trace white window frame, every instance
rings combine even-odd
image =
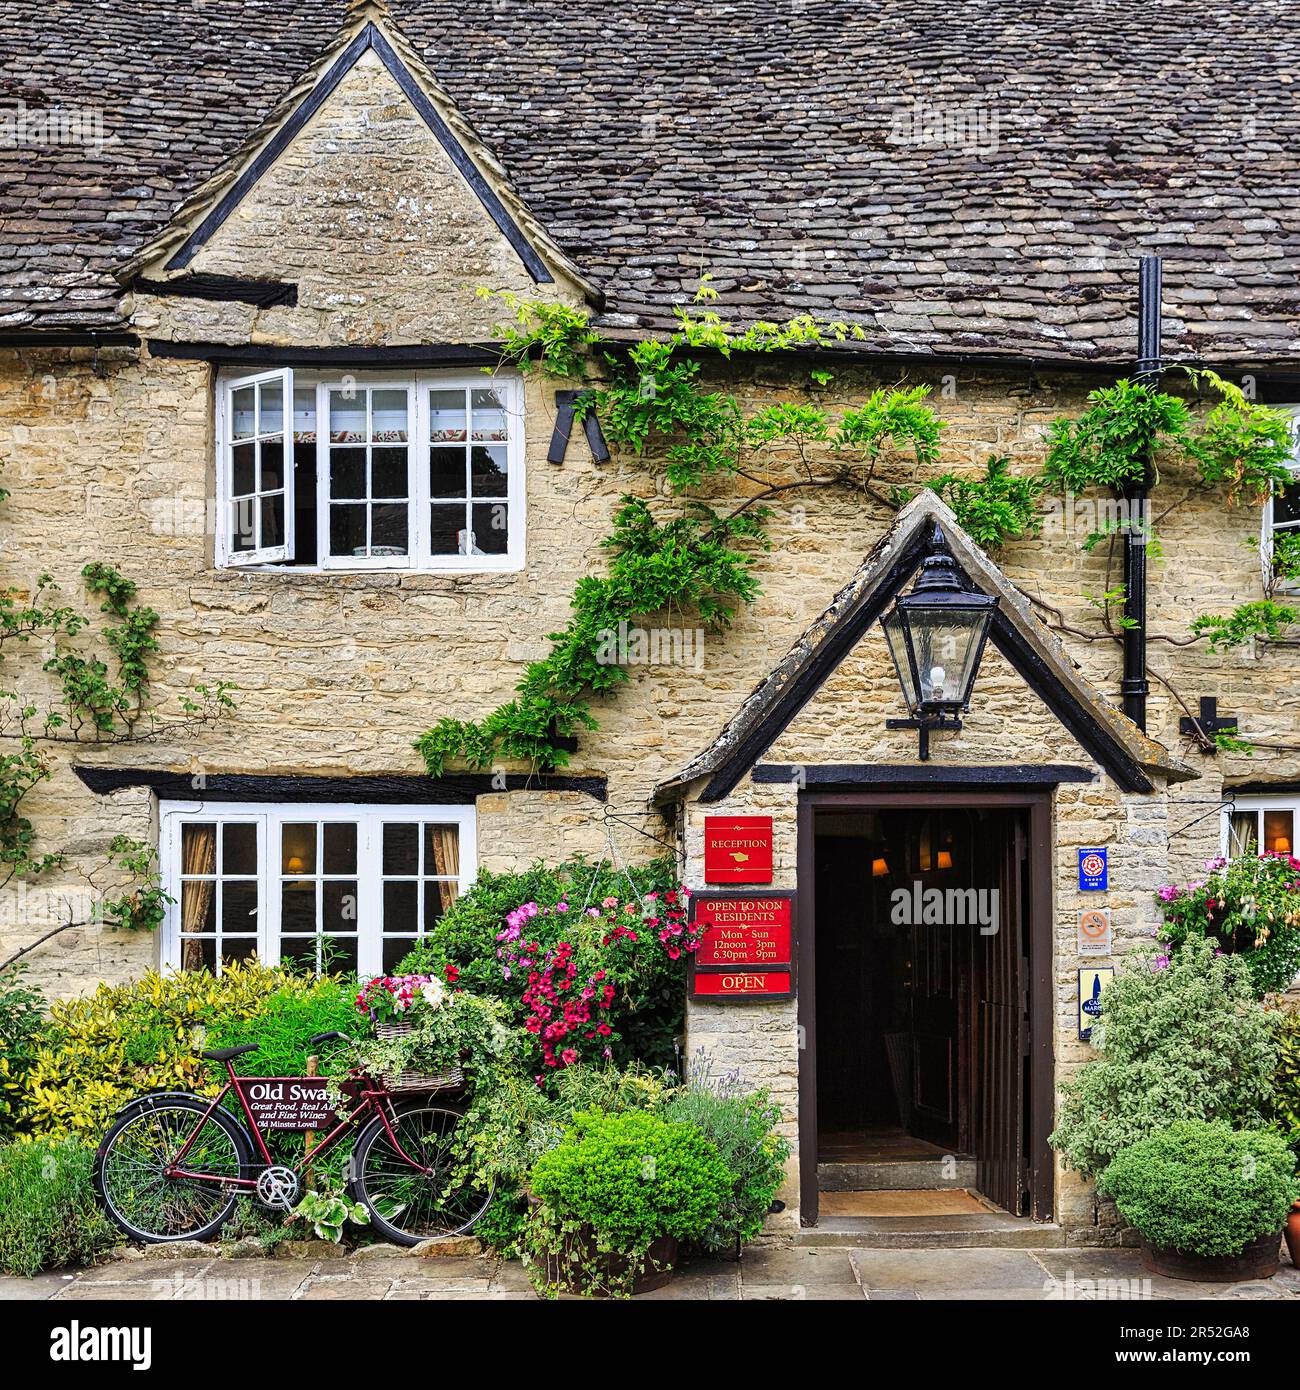
[[[1297,854],[1295,839],[1296,827],[1300,822],[1300,796],[1258,794],[1232,797],[1230,803],[1225,805],[1221,812],[1221,854],[1226,858],[1230,856],[1231,842],[1231,817],[1233,813],[1253,812],[1256,816],[1256,836],[1257,854],[1270,852],[1263,839],[1264,811],[1290,811],[1293,817],[1291,853]]]
[[[217,519],[214,552],[217,567],[281,573],[331,573],[353,571],[441,573],[497,573],[522,571],[526,562],[526,521],[524,382],[519,375],[456,371],[408,373],[360,372],[346,375],[316,369],[284,368],[279,371],[240,376],[219,375],[217,382],[216,438],[217,444]],[[408,555],[400,557],[333,557],[329,555],[329,466],[328,392],[349,385],[370,391],[406,389],[408,396]],[[510,423],[507,444],[507,550],[496,555],[432,554],[431,494],[428,455],[430,426],[429,395],[431,390],[495,389]],[[271,552],[234,552],[231,531],[231,396],[235,388],[274,378],[283,379],[286,403],[286,545]],[[295,385],[316,390],[317,563],[311,566],[292,564],[295,537],[293,495],[293,406]]]
[[[453,824],[458,827],[458,894],[466,892],[477,875],[476,811],[473,805],[403,805],[360,803],[267,803],[164,801],[160,803],[159,855],[163,889],[175,900],[166,907],[160,933],[161,967],[168,972],[181,970],[181,901],[182,827],[192,823],[252,822],[257,825],[259,901],[262,905],[257,926],[257,955],[262,963],[275,966],[281,959],[281,901],[280,832],[282,825],[308,821],[357,823],[358,969],[363,977],[381,973],[383,954],[383,917],[382,824],[395,822]]]
[[[1259,548],[1262,584],[1266,593],[1274,590],[1294,594],[1300,586],[1294,582],[1274,581],[1273,572],[1274,497],[1272,491],[1262,507],[1261,535]],[[1300,486],[1300,404],[1277,407],[1291,416],[1291,430],[1293,449],[1290,467],[1293,479]],[[1300,521],[1281,523],[1280,530],[1300,530]]]
[[[235,377],[225,381],[218,397],[218,493],[219,503],[218,538],[225,543],[225,564],[239,568],[282,563],[293,556],[295,544],[294,465],[293,450],[293,374],[289,368]],[[253,499],[259,528],[261,499],[279,491],[284,497],[284,542],[281,546],[259,547],[239,552],[233,549],[233,452],[234,448],[232,403],[235,392],[246,387],[254,390],[255,408],[254,441],[257,454]],[[279,381],[282,391],[282,485],[280,489],[263,490],[256,488],[261,480],[261,386]]]

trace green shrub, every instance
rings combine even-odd
[[[316,1034],[333,1031],[356,1035],[366,1026],[355,1007],[356,987],[348,977],[327,976],[315,981],[306,981],[306,988],[288,988],[266,995],[252,1017],[220,1017],[207,1026],[207,1048],[231,1047],[256,1042],[259,1051],[235,1060],[237,1073],[292,1076],[303,1074],[306,1058],[315,1051],[308,1040]],[[226,1072],[223,1066],[214,1071],[224,1079]]]
[[[1181,1121],[1122,1150],[1100,1176],[1099,1191],[1114,1197],[1121,1215],[1154,1246],[1202,1256],[1238,1255],[1255,1238],[1282,1232],[1291,1203],[1300,1192],[1295,1176],[1295,1158],[1279,1136],[1260,1130],[1235,1131],[1225,1122]]]
[[[92,1187],[93,1150],[73,1140],[10,1144],[0,1149],[0,1268],[6,1273],[27,1276],[70,1264],[89,1262],[118,1242],[116,1234],[99,1207]]]
[[[36,1046],[44,1021],[46,1002],[41,991],[26,982],[24,965],[10,967],[0,975],[0,1136],[13,1130],[15,1117],[15,1098],[35,1058]]]
[[[1275,1017],[1256,1001],[1249,969],[1242,957],[1216,955],[1212,943],[1193,935],[1172,958],[1141,950],[1127,957],[1102,997],[1102,1013],[1092,1035],[1099,1054],[1063,1085],[1058,1125],[1049,1142],[1062,1151],[1068,1163],[1085,1174],[1100,1173],[1119,1151],[1181,1120],[1225,1120],[1247,1128],[1262,1122],[1269,1104],[1277,1057]]]
[[[538,864],[521,873],[495,874],[481,870],[473,886],[455,902],[418,945],[399,964],[397,973],[445,975],[448,964],[455,966],[457,986],[503,1000],[511,1026],[528,1031],[534,1072],[548,1076],[575,1061],[589,1062],[604,1057],[620,1065],[633,1060],[666,1067],[674,1060],[674,1040],[683,1028],[686,955],[642,923],[636,894],[645,900],[651,915],[684,914],[685,900],[668,905],[678,886],[672,861],[667,856],[624,873],[604,864],[595,867],[579,859],[554,869]],[[599,975],[600,993],[612,986],[612,998],[594,1005],[590,1023],[575,1024],[560,1038],[548,1038],[543,1030],[561,1019],[555,1014],[543,1015],[529,1003],[530,974],[555,966],[561,946],[569,950],[574,975],[570,998],[578,995]],[[524,930],[509,939],[509,916],[525,905],[537,905]],[[626,932],[635,927],[635,941]]]
[[[529,1261],[535,1282],[545,1287],[548,1256],[579,1264],[578,1278],[591,1292],[626,1292],[643,1264],[649,1245],[661,1235],[696,1241],[713,1225],[732,1192],[732,1177],[714,1145],[695,1126],[667,1122],[645,1111],[610,1114],[592,1112],[580,1115],[562,1143],[539,1158],[532,1171],[530,1188],[540,1203],[528,1225]],[[581,1267],[580,1243],[589,1234],[597,1251],[628,1257],[627,1275],[614,1289],[604,1287],[603,1269]]]
[[[733,1073],[714,1079],[702,1055],[693,1064],[685,1087],[671,1098],[661,1114],[668,1121],[694,1125],[716,1148],[731,1176],[731,1191],[714,1222],[697,1238],[697,1243],[712,1253],[732,1249],[737,1239],[746,1242],[759,1233],[772,1202],[784,1178],[784,1164],[791,1151],[788,1143],[773,1131],[781,1116],[764,1091],[742,1092],[738,1075]]]
[[[1300,1151],[1300,1008],[1287,1008],[1277,1011],[1279,1054],[1269,1110],[1270,1124],[1294,1150]]]
[[[327,1015],[338,998],[339,984],[250,963],[227,966],[220,980],[205,970],[164,975],[155,972],[118,986],[102,985],[88,998],[54,1002],[25,1076],[7,1086],[19,1130],[47,1137],[77,1137],[96,1142],[116,1111],[134,1096],[152,1088],[193,1089],[213,1095],[219,1088],[215,1070],[197,1054],[214,1044],[210,1033],[230,1038],[241,1022],[253,1024],[250,1040],[259,1036],[257,1022],[274,998],[285,1028],[307,1025],[285,1001],[322,995]],[[306,1050],[295,1061],[287,1052],[279,1056],[286,1074],[302,1074]],[[252,1053],[241,1062],[247,1071],[258,1072],[266,1058]],[[284,1045],[286,1033],[281,1031],[276,1046]]]

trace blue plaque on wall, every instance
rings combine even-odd
[[[1105,847],[1080,848],[1078,852],[1078,883],[1080,891],[1104,891],[1108,888],[1107,873],[1107,851]]]

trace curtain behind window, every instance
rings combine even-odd
[[[187,825],[183,836],[182,875],[214,875],[216,863],[216,825]],[[183,933],[199,933],[204,931],[215,889],[215,880],[191,882],[182,896],[181,928]],[[203,965],[201,941],[188,940],[184,944],[182,968],[188,970],[199,969]]]

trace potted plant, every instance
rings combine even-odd
[[[1294,1156],[1281,1137],[1264,1130],[1233,1130],[1226,1122],[1181,1121],[1120,1151],[1099,1177],[1099,1190],[1114,1197],[1121,1215],[1139,1232],[1144,1266],[1153,1272],[1177,1279],[1217,1282],[1269,1278],[1277,1271],[1282,1230],[1299,1191]]]
[[[642,1110],[611,1114],[593,1111],[580,1115],[561,1143],[537,1159],[530,1176],[531,1205],[526,1257],[535,1286],[545,1296],[565,1291],[625,1297],[663,1286],[672,1276],[679,1241],[699,1238],[715,1221],[732,1192],[732,1176],[714,1146],[694,1125],[668,1122]]]

